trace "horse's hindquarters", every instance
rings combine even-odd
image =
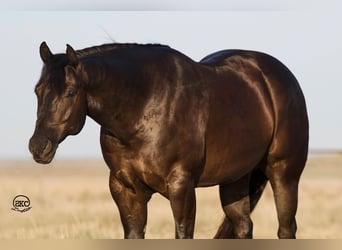
[[[211,86],[209,115],[206,133],[206,162],[205,167],[200,179],[199,185],[213,185],[225,182],[231,182],[236,180],[248,173],[263,159],[267,151],[272,138],[274,123],[271,101],[261,75],[253,68],[249,68],[251,77],[245,78],[227,68],[225,71],[223,67],[221,74],[217,75]]]

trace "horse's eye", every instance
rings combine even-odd
[[[76,91],[74,90],[68,90],[67,95],[66,96],[70,98],[75,96],[76,95]]]

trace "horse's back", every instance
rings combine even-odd
[[[290,70],[281,62],[274,57],[264,53],[255,51],[241,50],[234,49],[232,50],[224,50],[213,53],[203,58],[199,63],[212,67],[222,69],[231,70],[237,73],[247,73],[246,69],[248,65],[253,65],[264,79],[264,83],[269,89],[271,95],[276,94],[271,92],[277,92],[281,95],[285,95],[284,91],[290,95],[294,95],[305,107],[305,100],[297,80]]]

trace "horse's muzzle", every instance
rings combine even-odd
[[[51,140],[35,136],[34,136],[30,139],[29,144],[29,149],[33,157],[36,162],[42,164],[46,164],[50,163],[53,159],[57,149],[58,145],[57,143],[53,143]]]

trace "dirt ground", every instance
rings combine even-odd
[[[30,161],[0,161],[0,198],[0,239],[84,239],[123,238],[123,233],[117,208],[110,196],[108,185],[108,176],[109,172],[102,160],[72,160],[68,161],[56,159],[53,163],[47,166],[43,166]],[[297,237],[307,239],[342,239],[342,155],[318,155],[310,157],[300,183],[299,204],[297,215],[298,230]],[[197,189],[197,210],[195,232],[195,238],[212,238],[216,231],[223,217],[223,212],[220,206],[218,191],[217,187]],[[156,193],[149,204],[149,214],[146,232],[146,238],[159,239],[169,239],[174,237],[174,226],[171,209],[168,201]],[[252,216],[254,224],[254,238],[276,238],[277,226],[276,213],[271,189],[268,185],[264,194]],[[28,212],[21,213],[12,210],[14,197],[19,194],[24,194],[30,198],[32,208]]]

